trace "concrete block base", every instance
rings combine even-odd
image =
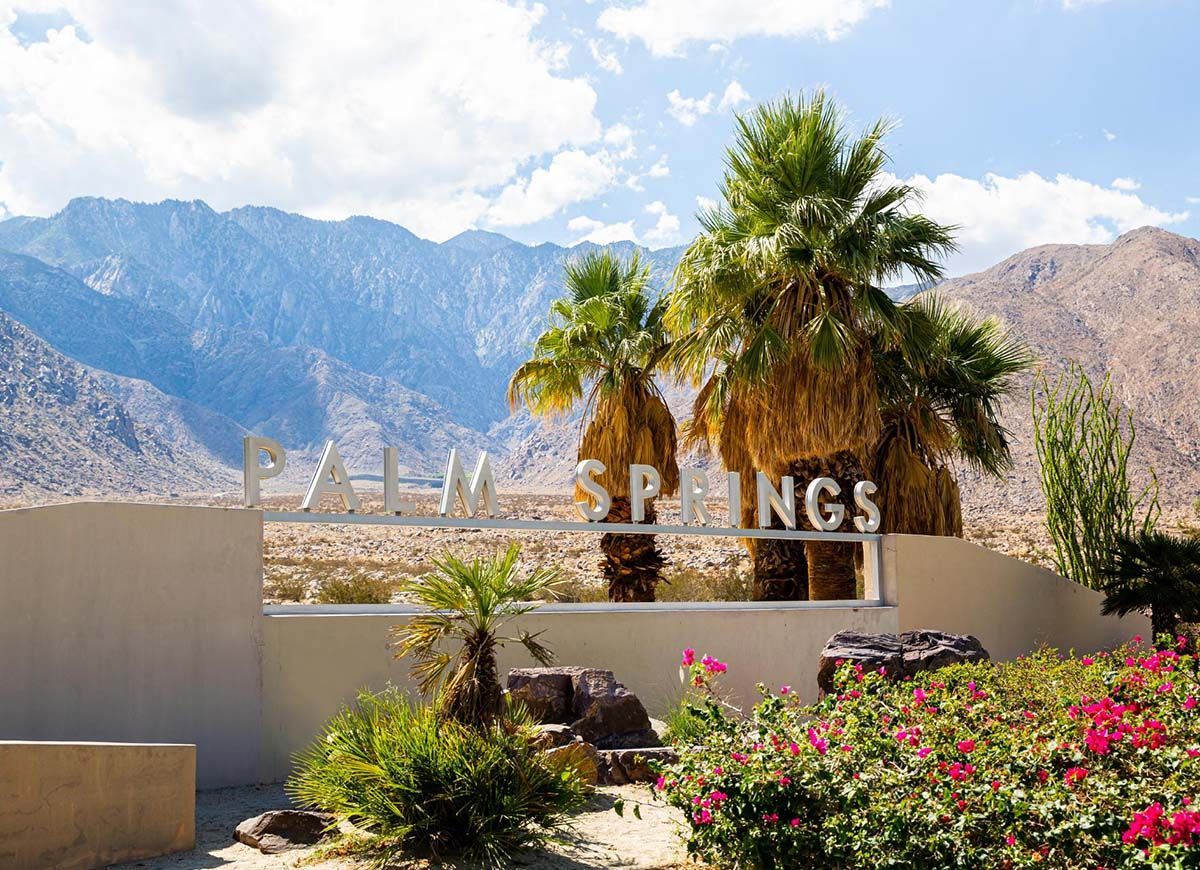
[[[195,842],[195,746],[189,745],[0,741],[0,867],[24,870],[84,870],[191,849]]]

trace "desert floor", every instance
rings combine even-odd
[[[683,842],[677,835],[683,819],[679,812],[655,802],[649,787],[600,787],[587,808],[576,817],[573,830],[565,842],[554,844],[545,852],[523,856],[512,865],[531,870],[585,870],[619,867],[631,870],[666,870],[681,867],[687,862]],[[115,866],[114,870],[200,870],[207,867],[228,870],[281,870],[301,866],[325,870],[356,870],[367,865],[345,859],[320,860],[314,848],[299,849],[276,855],[266,855],[233,839],[233,832],[239,822],[269,810],[291,806],[280,785],[200,791],[197,796],[196,848],[187,852]],[[616,798],[623,798],[628,804],[639,803],[642,819],[636,819],[628,808],[622,818],[611,809]],[[432,866],[424,860],[391,866],[412,870]],[[472,865],[456,865],[466,870]]]

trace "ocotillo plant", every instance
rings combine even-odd
[[[1130,413],[1116,402],[1110,374],[1097,390],[1080,365],[1074,363],[1052,385],[1043,372],[1037,379],[1032,396],[1032,409],[1041,485],[1046,504],[1046,524],[1055,548],[1055,565],[1060,574],[1094,589],[1100,584],[1102,572],[1110,566],[1118,537],[1152,530],[1159,516],[1158,485],[1152,469],[1148,470],[1149,482],[1136,497],[1130,487],[1128,463],[1137,433]]]

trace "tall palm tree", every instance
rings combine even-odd
[[[952,230],[917,213],[918,191],[885,175],[886,157],[882,144],[891,124],[880,120],[852,138],[835,104],[820,91],[810,97],[786,98],[760,106],[738,119],[736,140],[727,154],[721,204],[700,214],[702,231],[679,262],[667,317],[672,330],[681,336],[675,361],[697,381],[709,380],[696,412],[710,436],[722,431],[722,419],[734,411],[743,418],[749,464],[777,478],[792,474],[799,488],[816,475],[838,479],[847,507],[882,425],[869,329],[896,330],[896,307],[879,285],[903,275],[930,284],[943,275],[937,259],[953,249]],[[810,541],[806,547],[809,595],[816,600],[853,597],[855,581],[852,546]]]
[[[661,495],[676,494],[679,482],[676,424],[653,377],[670,346],[663,322],[665,302],[652,300],[649,293],[650,269],[636,253],[624,261],[607,249],[586,254],[565,266],[566,296],[551,305],[549,327],[537,338],[531,359],[519,367],[510,380],[508,396],[512,408],[524,403],[536,414],[563,413],[583,402],[579,457],[601,460],[607,470],[596,478],[612,496],[609,522],[631,523],[629,464],[653,465],[661,475]],[[653,601],[664,561],[653,535],[605,534],[601,540],[603,572],[611,601]],[[646,507],[645,522],[655,522],[653,500]]]
[[[397,658],[413,657],[412,672],[423,695],[439,690],[437,702],[440,714],[469,726],[486,726],[500,715],[503,703],[496,658],[497,648],[508,642],[519,642],[539,664],[548,665],[552,660],[551,652],[532,635],[523,631],[511,638],[497,636],[503,623],[537,608],[539,595],[560,583],[558,571],[540,568],[524,574],[519,569],[520,545],[513,544],[502,554],[467,562],[449,553],[433,561],[436,570],[407,582],[401,591],[427,609],[406,623],[392,627]],[[462,645],[457,656],[445,648],[451,641]]]
[[[933,293],[926,293],[899,307],[900,340],[877,331],[872,335],[882,428],[872,451],[872,471],[885,532],[962,536],[960,492],[951,465],[959,461],[974,469],[998,477],[1010,466],[1009,434],[999,419],[1000,401],[1013,385],[1013,378],[1031,367],[1034,357],[1025,344],[1010,334],[994,318],[978,319],[944,302]]]

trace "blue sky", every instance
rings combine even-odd
[[[1200,4],[1186,0],[767,0],[743,4],[713,0],[636,0],[528,4],[459,0],[433,4],[348,2],[318,13],[286,2],[104,3],[95,0],[0,0],[0,214],[49,214],[77,195],[203,198],[219,209],[255,202],[328,219],[366,212],[439,240],[467,227],[491,229],[529,243],[630,238],[657,247],[690,239],[699,198],[715,196],[734,112],[781,93],[825,86],[855,124],[887,114],[900,124],[889,142],[894,173],[923,187],[932,216],[962,224],[962,252],[947,265],[953,274],[979,269],[1034,243],[1105,241],[1147,222],[1200,236],[1200,121],[1195,90],[1200,70],[1193,42],[1200,25]]]

